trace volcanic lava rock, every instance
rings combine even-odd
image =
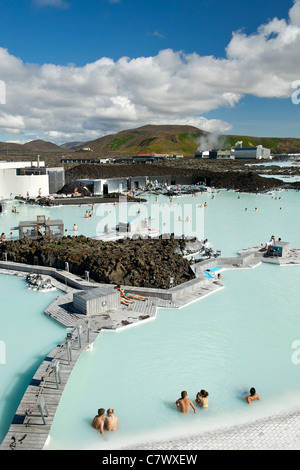
[[[90,279],[100,283],[159,288],[168,288],[170,276],[174,278],[174,286],[195,278],[189,261],[183,257],[183,253],[191,250],[191,240],[187,248],[185,240],[176,239],[172,236],[167,239],[162,237],[154,238],[123,239],[107,242],[82,236],[74,237],[69,236],[58,239],[46,238],[32,240],[24,239],[2,243],[0,247],[0,252],[6,252],[8,261],[30,264],[34,264],[34,258],[38,257],[39,265],[61,269],[65,269],[65,262],[69,263],[70,272],[84,278],[85,271],[89,271]],[[195,240],[196,249],[199,241]]]

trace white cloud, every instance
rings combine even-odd
[[[288,20],[273,19],[263,25],[252,35],[247,35],[240,31],[235,32],[226,49],[226,58],[220,59],[210,56],[201,56],[195,53],[189,54],[169,49],[160,51],[156,56],[131,59],[125,56],[117,61],[105,57],[81,67],[70,64],[66,66],[47,64],[40,66],[25,63],[20,59],[12,55],[5,48],[0,48],[0,79],[6,83],[6,104],[0,105],[0,128],[16,133],[25,132],[37,132],[46,139],[61,142],[68,140],[88,140],[113,132],[146,124],[189,124],[214,132],[224,132],[232,128],[228,122],[205,119],[202,114],[223,107],[235,107],[244,95],[249,94],[259,97],[287,98],[293,94],[292,84],[300,78],[299,52],[300,48],[300,0],[296,0],[290,11]]]

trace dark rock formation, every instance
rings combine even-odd
[[[284,183],[279,179],[262,177],[253,170],[249,171],[250,170],[239,162],[204,162],[190,161],[191,167],[177,167],[168,162],[164,164],[147,165],[143,164],[136,164],[124,165],[120,164],[110,165],[83,164],[74,166],[66,171],[66,181],[75,181],[76,179],[125,177],[144,176],[159,177],[168,176],[175,177],[187,177],[193,179],[193,184],[206,182],[207,185],[217,188],[232,189],[247,192],[262,192],[270,190],[277,187],[283,187]],[[197,168],[191,166],[197,164],[201,167]]]
[[[74,194],[75,192],[76,191],[83,196],[91,196],[92,194],[93,189],[91,185],[86,185],[80,182],[73,181],[75,182],[72,182],[66,183],[60,191],[58,191],[58,194],[66,194],[64,195],[70,194]]]
[[[90,279],[100,283],[117,284],[145,287],[168,288],[170,276],[174,278],[174,286],[195,278],[190,266],[190,262],[181,255],[187,251],[191,251],[193,242],[180,239],[175,239],[172,235],[168,240],[161,237],[153,239],[149,238],[143,239],[121,239],[117,241],[106,242],[82,236],[74,237],[69,236],[58,239],[45,238],[36,240],[24,239],[2,243],[0,247],[0,252],[6,252],[8,261],[30,264],[34,264],[34,257],[37,257],[40,265],[61,269],[65,269],[65,262],[69,263],[70,272],[84,278],[85,271],[89,271]],[[198,249],[199,241],[195,239],[195,249]]]

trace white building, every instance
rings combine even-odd
[[[235,159],[271,159],[271,153],[270,149],[265,148],[261,145],[256,146],[258,147],[235,147],[232,151],[233,156],[234,154]]]
[[[100,195],[104,195],[117,192],[123,193],[127,193],[130,189],[137,190],[141,188],[144,189],[146,188],[148,180],[146,176],[138,176],[136,177],[126,177],[99,179],[81,179],[76,181],[89,185],[93,185],[93,194],[96,196]]]
[[[242,144],[242,142],[237,142],[235,147],[230,150],[218,150],[218,149],[207,151],[196,151],[194,157],[197,158],[220,159],[228,158],[226,159],[259,159],[257,160],[266,159],[272,159],[271,153],[270,149],[265,148],[261,145],[254,147],[247,147],[237,146],[237,144]]]
[[[17,197],[26,197],[29,192],[29,197],[37,197],[38,195],[49,196],[49,175],[46,173],[45,162],[28,162],[0,162],[0,199],[9,199]]]

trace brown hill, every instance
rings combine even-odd
[[[49,142],[42,140],[36,140],[23,144],[23,148],[29,149],[35,151],[62,151],[61,147],[51,142]]]
[[[208,135],[208,133],[192,126],[170,125],[148,125],[133,129],[125,130],[112,135],[108,135],[86,143],[85,145],[91,148],[94,153],[107,153],[114,152],[138,154],[142,153],[146,154],[151,153],[186,154],[193,154],[197,149],[197,139]]]
[[[32,152],[32,153],[47,152],[64,152],[63,148],[53,143],[42,140],[34,140],[23,144],[4,142],[0,142],[0,152],[12,154],[14,152],[18,154]]]

